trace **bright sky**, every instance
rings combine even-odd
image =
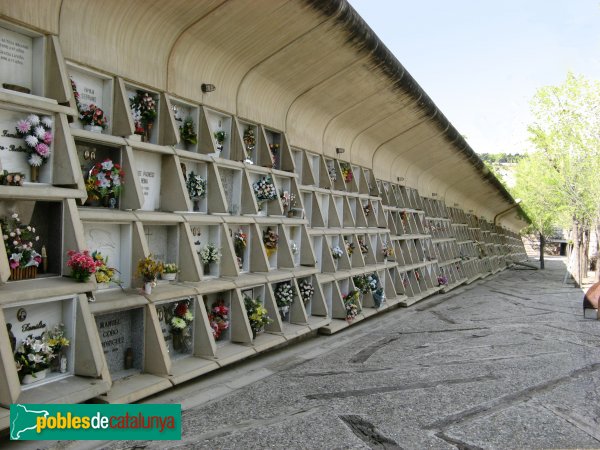
[[[529,113],[529,102],[539,87],[563,83],[569,70],[589,78],[600,79],[600,0],[418,0],[349,0],[352,5],[428,94],[476,152],[522,152],[530,147],[527,138],[527,125],[533,121]]]

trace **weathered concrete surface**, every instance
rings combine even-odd
[[[147,449],[282,448],[352,448],[405,449],[442,448],[600,448],[600,347],[600,322],[582,319],[582,291],[562,284],[565,268],[561,259],[548,260],[546,271],[509,270],[479,284],[424,301],[408,309],[397,310],[375,320],[368,320],[337,335],[309,340],[288,349],[254,359],[152,398],[152,403],[179,402],[183,403],[183,440],[175,442],[128,442],[58,443],[57,447],[122,449],[143,446]]]

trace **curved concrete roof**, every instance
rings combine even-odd
[[[86,0],[0,0],[1,14],[45,32],[58,35],[66,58],[239,116],[285,132],[292,146],[334,156],[336,146],[348,150],[342,156],[356,164],[372,167],[376,177],[395,182],[401,177],[407,185],[418,188],[423,196],[435,194],[451,206],[455,204],[490,219],[514,204],[514,200],[483,164],[463,138],[399,62],[345,0],[105,0],[101,2]],[[506,214],[501,224],[519,230],[525,223],[514,214]],[[204,95],[199,87],[203,82],[217,85],[216,91]]]

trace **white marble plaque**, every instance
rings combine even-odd
[[[46,331],[61,323],[65,325],[67,339],[72,339],[72,299],[60,301],[44,302],[4,309],[6,323],[12,326],[11,330],[16,339],[17,345],[25,338],[30,335],[36,337],[40,336]]]
[[[121,225],[117,224],[110,224],[102,223],[90,224],[86,223],[84,226],[84,234],[87,246],[90,252],[99,251],[103,256],[109,267],[114,267],[118,269],[121,267],[120,253],[121,233]]]
[[[21,86],[32,89],[33,45],[33,40],[31,37],[0,27],[0,79],[1,83],[15,84]]]
[[[139,178],[144,198],[144,202],[141,209],[144,210],[154,211],[160,208],[161,162],[162,156],[146,152],[137,152],[135,156],[137,169],[137,174]]]
[[[80,102],[82,106],[88,106],[89,104],[93,104],[103,109],[105,106],[103,101],[104,89],[104,80],[79,71],[73,71],[70,75],[73,80],[76,84],[77,90],[80,96]]]
[[[16,136],[16,122],[27,117],[25,114],[7,110],[0,110],[0,129],[2,134],[0,136],[0,169],[10,172],[20,172],[25,174],[29,179],[30,167],[27,161],[27,153],[9,150],[12,148],[26,147],[24,140]]]
[[[137,308],[130,310],[122,311],[96,316],[96,324],[101,342],[102,348],[112,377],[118,379],[119,377],[118,373],[127,370],[134,369],[138,371],[142,369],[143,361],[144,337],[144,331],[143,308]]]

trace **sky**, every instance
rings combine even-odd
[[[418,0],[348,0],[352,5],[420,85],[477,153],[523,153],[532,148],[528,140],[527,126],[533,122],[530,112],[530,102],[538,89],[544,86],[561,84],[569,71],[594,79],[600,79],[600,0]]]

